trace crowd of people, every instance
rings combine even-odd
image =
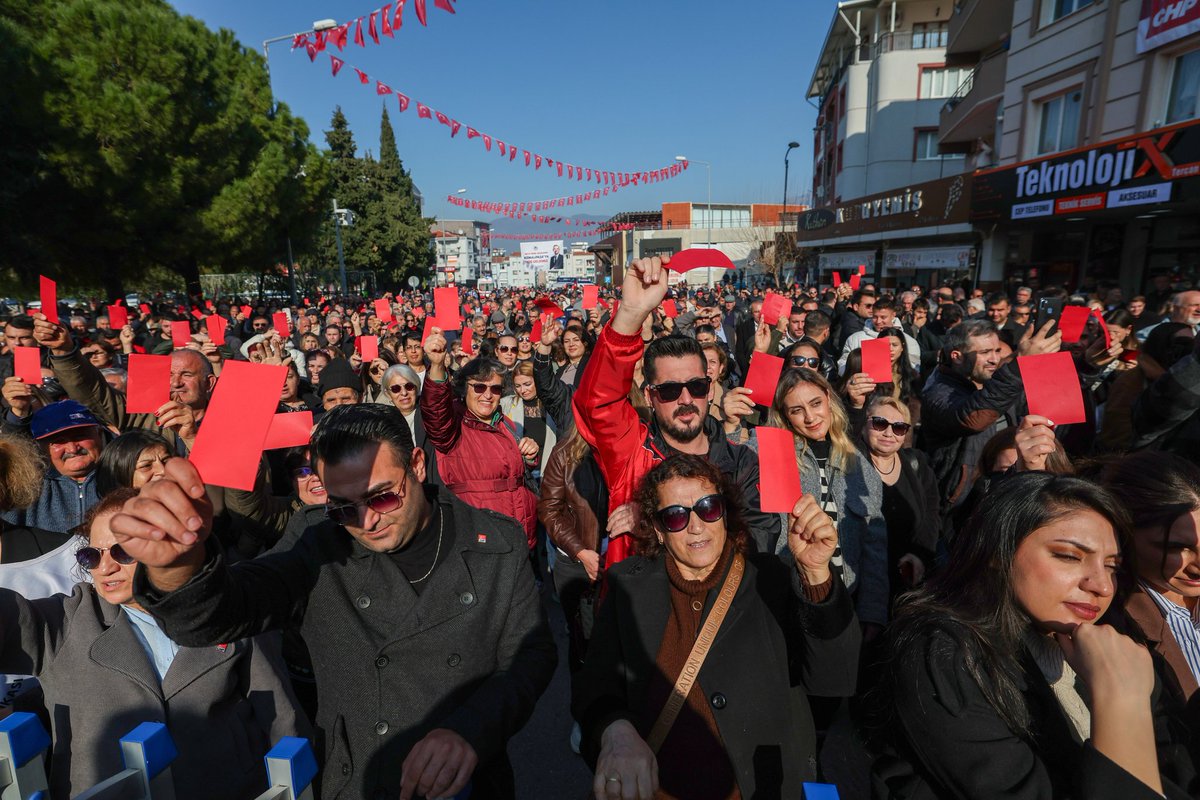
[[[559,655],[542,600],[560,603],[566,623],[572,746],[593,772],[595,798],[801,798],[805,782],[835,783],[843,798],[1185,798],[1200,790],[1200,290],[1159,275],[1145,296],[1048,286],[988,294],[965,286],[792,285],[772,290],[672,284],[665,256],[628,264],[621,283],[587,302],[580,287],[459,293],[463,329],[447,327],[428,290],[369,297],[310,297],[296,305],[149,298],[114,330],[105,300],[59,309],[59,323],[32,306],[2,319],[0,471],[0,713],[38,712],[53,735],[47,773],[52,797],[71,797],[122,769],[118,738],[141,721],[163,721],[178,744],[174,792],[180,798],[253,798],[267,785],[262,756],[281,735],[310,737],[320,758],[319,798],[516,798],[508,746],[549,686]],[[315,425],[308,445],[262,452],[253,489],[208,485],[189,459],[224,365],[233,360],[287,367],[276,413],[312,412]],[[1064,425],[1030,411],[1018,358],[1068,351],[1085,409],[1084,421]],[[127,410],[128,358],[140,353],[170,355],[170,399],[151,414]],[[767,478],[780,469],[766,438],[784,436],[803,491],[787,513],[764,509]],[[745,385],[757,353],[781,357],[784,366],[771,396]],[[864,368],[863,342],[887,339],[891,380]],[[39,348],[41,382],[16,374],[15,347]],[[1084,331],[1064,342],[1061,308],[1087,308]],[[221,317],[224,342],[210,339],[210,315]]]

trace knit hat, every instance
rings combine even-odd
[[[319,398],[323,399],[326,392],[340,388],[349,388],[360,392],[362,387],[361,380],[354,372],[347,360],[340,358],[334,359],[321,371],[317,393]]]

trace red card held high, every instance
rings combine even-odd
[[[832,274],[832,284],[834,288],[839,287],[842,283],[842,277],[840,272],[834,271]]]
[[[173,344],[176,349],[184,349],[191,341],[191,333],[190,324],[186,321],[171,321],[171,331]]]
[[[540,343],[543,331],[543,323],[540,317],[533,321],[530,337],[531,343],[535,346]]]
[[[791,308],[793,304],[790,298],[783,295],[773,293],[766,296],[763,301],[762,308],[763,321],[770,326],[775,326],[778,322],[780,317],[790,315]]]
[[[269,450],[305,446],[309,444],[313,427],[313,415],[311,411],[287,412],[275,414],[270,423],[262,450]]]
[[[751,355],[748,372],[743,387],[751,391],[752,401],[758,405],[768,406],[772,405],[777,385],[784,365],[783,358],[765,353],[755,352]]]
[[[60,322],[58,312],[57,303],[56,282],[44,276],[40,276],[40,289],[41,313],[45,315],[46,319],[51,322],[57,324]]]
[[[1060,330],[1062,334],[1062,343],[1067,344],[1073,344],[1079,341],[1091,315],[1090,309],[1083,306],[1064,306],[1058,324]]]
[[[359,336],[357,342],[361,357],[365,365],[369,365],[374,360],[379,358],[379,345],[377,336]]]
[[[290,324],[288,315],[284,312],[274,312],[272,315],[273,328],[284,338],[290,336]]]
[[[663,265],[669,270],[681,273],[697,268],[709,268],[734,269],[736,265],[722,252],[714,248],[689,248],[670,256],[669,263]]]
[[[855,291],[859,290],[861,283],[861,274],[855,273],[850,276],[849,284],[851,289]]]
[[[461,345],[463,352],[469,355],[473,355],[473,338],[474,332],[473,328],[469,326],[465,326],[461,333]]]
[[[1054,353],[1017,357],[1030,413],[1046,417],[1056,425],[1080,423],[1087,419],[1079,379],[1071,354],[1064,351]]]
[[[42,382],[40,347],[13,346],[14,358],[14,375],[20,378],[25,385],[40,386]]]
[[[110,330],[119,331],[128,323],[128,311],[124,306],[118,305],[111,305],[107,307]]]
[[[434,289],[435,312],[438,320],[437,326],[445,330],[457,329],[461,327],[459,291],[457,287],[439,287]]]
[[[287,372],[284,366],[257,364],[232,360],[226,362],[208,405],[201,428],[189,458],[196,467],[205,483],[248,491],[253,489],[264,444],[273,419]]]
[[[214,314],[206,317],[206,324],[209,336],[213,344],[220,346],[225,344],[225,334],[226,324],[224,319],[218,315]]]
[[[434,328],[435,327],[440,327],[436,325],[437,321],[434,316],[425,316],[424,325],[422,335],[422,344],[424,344],[431,334]]]
[[[676,301],[673,299],[667,298],[662,304],[662,309],[665,316],[669,318],[676,318],[679,316],[678,307]]]
[[[389,322],[393,320],[392,310],[388,299],[377,299],[373,301],[376,314],[382,322]]]
[[[760,507],[763,512],[774,513],[790,513],[803,494],[796,455],[793,434],[788,430],[760,425],[754,430],[758,442]]]
[[[587,310],[594,308],[598,305],[599,295],[598,297],[599,287],[595,285],[583,285],[582,309]]]
[[[163,355],[130,354],[128,362],[128,373],[126,399],[126,410],[130,413],[153,413],[170,400],[170,383],[171,357]]]
[[[861,342],[861,351],[862,371],[870,376],[871,380],[877,383],[893,383],[893,376],[890,353],[891,337],[881,336],[874,339],[866,339]]]

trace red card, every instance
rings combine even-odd
[[[1096,320],[1104,340],[1106,352],[1112,345],[1111,335],[1102,314],[1099,309],[1092,308],[1092,315]]]
[[[666,317],[671,318],[677,318],[679,314],[676,301],[672,299],[666,299],[661,306]]]
[[[763,301],[762,308],[763,321],[770,326],[775,326],[778,322],[781,316],[789,315],[793,304],[789,297],[773,293],[766,296]]]
[[[434,289],[434,295],[435,313],[438,321],[437,327],[447,330],[458,329],[462,324],[460,312],[460,304],[459,291],[457,287],[439,287]]]
[[[56,282],[44,276],[40,276],[40,289],[41,311],[48,321],[57,324],[60,322],[57,305]]]
[[[554,318],[565,316],[564,310],[554,302],[548,298],[544,297],[538,297],[533,304],[545,314],[548,313]]]
[[[191,310],[191,314],[194,319],[199,320],[203,318],[204,316],[203,312],[199,308],[194,308]]]
[[[140,311],[144,314],[148,314],[152,313],[152,307],[147,303],[140,303],[139,306]]]
[[[834,271],[832,274],[832,284],[834,288],[838,287],[843,283],[842,278],[840,272]]]
[[[153,413],[170,400],[170,383],[171,357],[163,355],[130,354],[128,362],[128,374],[126,396],[126,410],[130,413]]]
[[[272,315],[273,328],[284,338],[290,336],[290,325],[288,315],[284,312],[274,312]]]
[[[530,334],[531,342],[535,345],[541,342],[541,339],[544,325],[540,317],[533,321],[532,329]]]
[[[207,298],[204,302],[206,309],[210,312],[214,312],[215,308],[212,300],[207,300]]]
[[[1072,357],[1067,351],[1052,353],[1017,357],[1030,413],[1046,417],[1056,425],[1080,423],[1087,419],[1079,380]]]
[[[765,513],[790,513],[803,494],[795,450],[794,436],[790,431],[774,427],[760,426],[755,429],[758,444],[760,508]]]
[[[40,386],[42,382],[40,347],[13,346],[14,358],[14,375],[20,378],[25,385]]]
[[[473,345],[473,327],[467,326],[463,328],[461,335],[461,344],[463,351],[469,355],[473,355],[472,349]]]
[[[384,322],[390,322],[393,318],[391,307],[388,299],[376,299],[374,302],[374,308],[377,316]]]
[[[1089,308],[1081,306],[1064,306],[1058,324],[1060,330],[1062,334],[1062,343],[1067,344],[1073,344],[1079,342],[1088,320],[1092,316]]]
[[[107,308],[110,324],[110,330],[119,331],[129,323],[128,310],[124,307],[120,305],[109,305]]]
[[[851,275],[849,281],[850,286],[852,290],[857,291],[859,290],[861,283],[861,274],[856,273]]]
[[[196,467],[205,483],[249,491],[253,489],[266,436],[273,419],[287,372],[286,366],[257,364],[232,360],[226,362],[207,407],[203,423],[189,458]]]
[[[305,446],[309,444],[313,427],[313,416],[310,410],[300,412],[292,412],[276,413],[270,421],[262,449],[269,450]]]
[[[220,346],[225,344],[225,336],[226,324],[225,320],[218,315],[214,314],[206,317],[206,323],[209,336],[213,344]]]
[[[697,268],[711,268],[734,269],[735,265],[724,253],[719,250],[711,248],[689,248],[670,256],[669,263],[663,265],[669,270],[681,273]]]
[[[242,305],[239,310],[241,311],[242,315],[248,318],[252,312],[252,308],[247,305]]]
[[[770,406],[774,399],[776,389],[784,364],[783,359],[777,356],[759,352],[753,352],[750,359],[749,367],[743,387],[751,391],[753,402],[758,405]]]
[[[379,357],[379,345],[377,336],[371,336],[365,335],[358,337],[357,343],[358,348],[364,364],[368,364]]]
[[[858,268],[858,274],[861,276],[866,274],[866,264],[859,264],[857,270]]]
[[[590,310],[598,305],[599,295],[598,297],[599,287],[595,285],[583,285],[582,308],[585,310]]]
[[[436,325],[437,321],[434,316],[426,316],[425,318],[421,341],[423,345],[431,334],[434,327],[441,327]]]
[[[874,339],[864,339],[861,343],[862,372],[870,376],[871,380],[877,383],[892,383],[894,379],[891,365],[890,348],[891,338],[886,336],[880,336]]]
[[[190,324],[186,321],[171,321],[171,333],[175,349],[181,349],[186,347],[191,341],[191,333]]]

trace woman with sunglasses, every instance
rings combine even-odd
[[[1166,716],[1153,705],[1158,696],[1152,659],[1146,648],[1101,621],[1120,600],[1120,564],[1129,554],[1129,520],[1116,496],[1089,481],[1042,472],[1024,472],[1000,481],[983,501],[967,527],[971,535],[955,536],[946,568],[901,603],[887,636],[888,657],[880,669],[881,683],[863,705],[880,756],[872,765],[876,796],[892,798],[940,798],[1138,800],[1188,797],[1164,775],[1188,776],[1192,771]]]
[[[865,409],[865,422],[859,430],[866,454],[882,481],[882,513],[887,522],[887,534],[889,577],[889,596],[893,603],[897,596],[920,585],[933,566],[940,535],[940,498],[935,475],[924,453],[905,446],[912,428],[909,408],[894,397],[873,397]]]
[[[309,725],[299,712],[283,667],[278,636],[271,634],[204,648],[181,647],[167,637],[153,618],[133,600],[133,577],[138,564],[118,545],[108,524],[126,501],[138,495],[133,489],[120,489],[103,498],[90,512],[81,530],[83,541],[74,555],[91,580],[77,583],[70,592],[32,601],[10,590],[0,590],[0,670],[24,671],[40,678],[47,708],[53,709],[49,784],[51,797],[71,797],[124,769],[117,737],[144,722],[164,722],[180,753],[171,766],[176,798],[254,798],[267,778],[262,759],[279,736],[307,736]]]
[[[430,363],[419,404],[428,440],[437,451],[439,475],[448,489],[469,505],[499,512],[514,518],[524,527],[529,548],[536,543],[536,497],[527,485],[527,469],[537,469],[540,462],[538,445],[528,436],[518,437],[511,423],[501,412],[501,399],[505,390],[505,369],[498,361],[479,357],[468,362],[450,378],[445,367],[446,339],[437,328],[424,343],[424,350]]]
[[[846,696],[853,694],[860,636],[851,601],[830,563],[838,542],[835,527],[810,494],[801,499],[790,516],[784,554],[750,553],[740,494],[733,482],[705,457],[678,454],[654,466],[642,481],[635,496],[641,517],[633,533],[637,555],[610,568],[608,596],[602,605],[582,672],[574,684],[572,712],[583,730],[582,754],[595,771],[593,792],[597,799],[670,797],[697,800],[745,797],[795,798],[803,795],[802,783],[815,778],[816,738],[807,695]],[[662,713],[707,621],[728,607],[676,718],[662,721]]]
[[[866,373],[862,371],[862,358],[861,349],[857,348],[848,355],[840,392],[845,400],[851,426],[857,430],[863,426],[866,406],[873,398],[881,396],[891,397],[906,405],[909,411],[910,430],[905,443],[909,448],[914,444],[916,431],[920,426],[921,402],[917,376],[909,363],[906,337],[900,329],[890,328],[879,335],[889,339],[892,381],[887,383],[877,383]]]
[[[378,357],[360,367],[360,375],[362,383],[361,397],[363,402],[372,402],[390,405],[392,400],[386,386],[382,382],[383,374],[389,367],[398,363],[398,359],[393,352],[382,346],[378,348]]]

